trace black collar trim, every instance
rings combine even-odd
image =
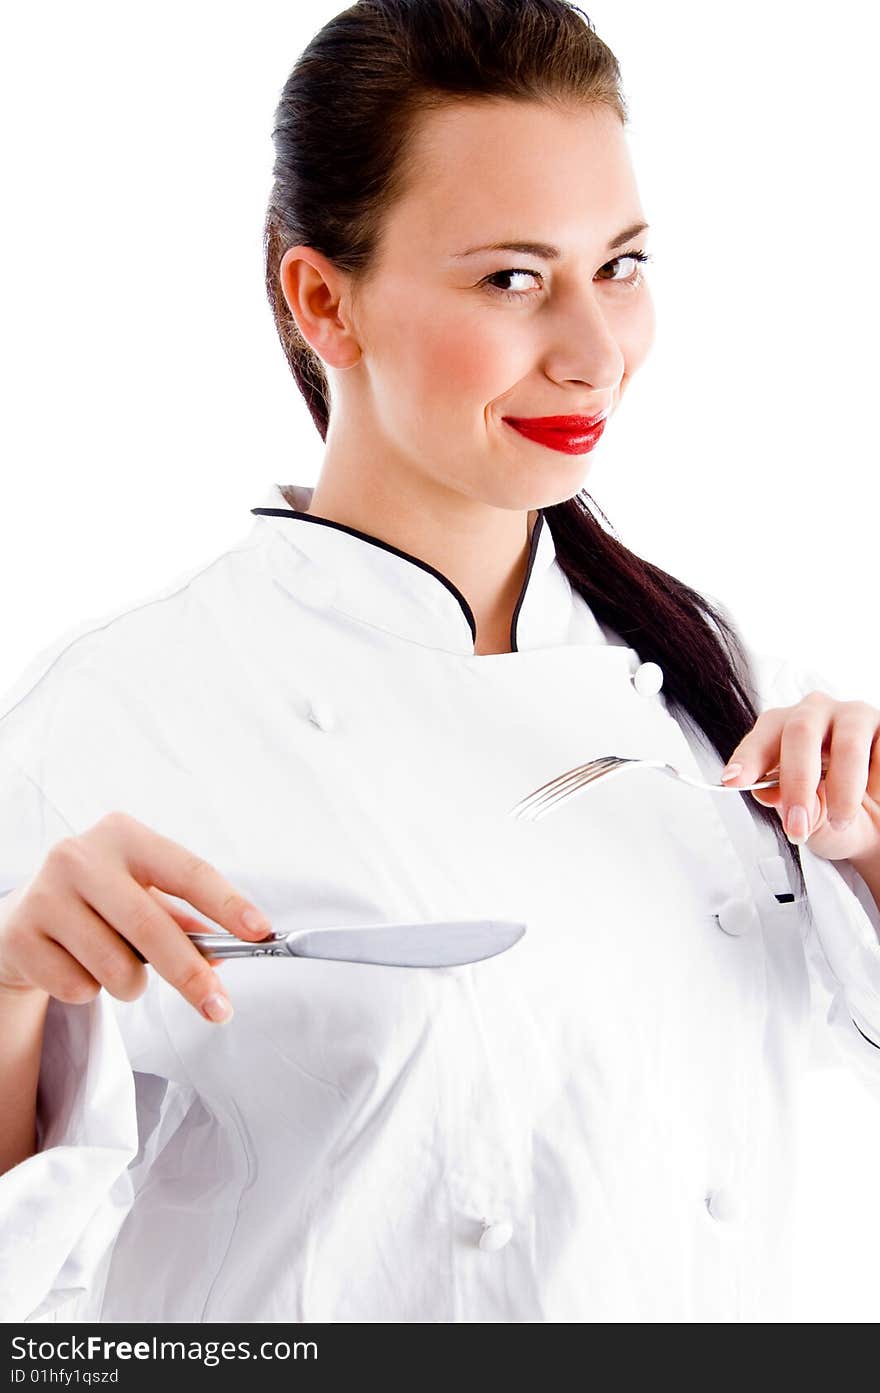
[[[471,608],[465,597],[455,584],[429,563],[370,534],[342,523],[299,510],[269,507],[255,507],[250,510],[253,515],[288,516],[316,524],[331,527],[359,538],[406,560],[432,575],[448,589],[460,606],[471,631],[473,643],[476,643],[476,622]],[[516,641],[517,622],[534,564],[540,534],[545,522],[543,510],[539,510],[532,534],[526,574],[512,618],[510,639],[512,651],[518,651]]]
[[[372,535],[336,521],[298,510],[266,507],[258,507],[250,510],[253,514],[275,516],[288,516],[301,519],[316,524],[331,527],[357,537],[404,559],[419,567],[435,577],[447,588],[457,601],[463,612],[471,631],[473,641],[476,642],[476,622],[470,606],[465,597],[455,585],[437,569],[420,559]]]
[[[540,534],[545,522],[544,511],[539,510],[532,532],[530,548],[526,572],[518,599],[512,616],[510,636],[511,651],[518,652],[517,639],[517,625],[520,612],[526,593],[536,557]]]

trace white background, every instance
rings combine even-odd
[[[286,366],[262,286],[261,226],[270,184],[272,114],[288,71],[310,36],[343,5],[254,0],[248,5],[162,0],[147,7],[93,3],[19,6],[6,18],[0,89],[4,152],[3,336],[0,691],[57,636],[163,587],[246,533],[269,484],[315,482],[323,446]],[[878,489],[875,228],[878,19],[861,1],[721,5],[608,1],[583,7],[620,62],[631,114],[630,138],[655,260],[648,268],[659,319],[655,346],[592,460],[587,486],[630,547],[728,606],[751,646],[803,660],[852,696],[880,705],[877,623]],[[799,1193],[797,1320],[880,1320],[880,1101],[843,1070],[812,1078]]]

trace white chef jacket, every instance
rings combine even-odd
[[[814,921],[809,925],[772,833],[750,813],[745,796],[713,794],[647,770],[599,783],[536,824],[506,816],[515,801],[564,770],[605,753],[667,760],[689,774],[718,781],[720,758],[666,709],[661,672],[597,620],[557,564],[550,526],[539,512],[509,653],[477,655],[468,601],[437,569],[358,530],[307,515],[308,487],[293,511],[274,485],[243,539],[155,594],[69,632],[35,659],[0,703],[0,892],[31,878],[54,843],[119,808],[207,859],[270,916],[274,929],[501,916],[528,925],[514,948],[479,963],[430,970],[272,957],[229,961],[218,968],[236,1009],[228,1026],[210,1025],[150,966],[143,996],[123,1003],[104,991],[85,1005],[49,1001],[40,1083],[38,1151],[0,1178],[0,1313],[3,1319],[168,1322],[750,1322],[788,1319],[790,1235],[800,1081],[810,1064],[848,1065],[880,1097],[880,914],[849,862],[829,863],[801,849]],[[761,706],[787,704],[823,681],[779,658],[754,654]]]

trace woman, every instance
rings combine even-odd
[[[284,350],[325,446],[318,485],[272,487],[241,543],[152,598],[66,636],[24,674],[2,707],[3,810],[0,996],[17,1131],[2,1178],[4,1318],[179,1321],[724,1321],[785,1319],[793,1141],[799,1080],[812,1051],[826,1050],[880,1090],[880,711],[830,695],[821,679],[747,650],[717,607],[629,550],[596,520],[581,491],[591,454],[653,338],[642,210],[626,149],[618,64],[579,10],[558,0],[370,0],[339,14],[313,38],[288,79],[277,111],[275,182],[266,223],[267,284]],[[310,959],[204,960],[182,932],[212,923],[246,939],[244,906],[264,912],[274,929],[496,919],[526,924],[521,942],[481,961],[432,969]],[[594,786],[537,823],[506,816],[517,800],[565,769],[606,753],[667,761],[689,776],[745,788],[778,764],[780,786],[732,797],[641,770]]]

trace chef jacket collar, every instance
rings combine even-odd
[[[250,511],[278,531],[297,553],[298,565],[288,584],[289,592],[309,603],[332,607],[373,626],[422,645],[464,655],[474,655],[476,624],[469,602],[452,581],[427,562],[368,533],[307,512],[314,489],[306,486],[291,486],[298,508],[291,508],[278,485],[273,485],[260,505]],[[551,531],[543,512],[539,510],[531,534],[527,571],[512,618],[511,647],[514,652],[559,645],[570,641],[573,626],[580,642],[606,643],[605,635],[559,565]]]

